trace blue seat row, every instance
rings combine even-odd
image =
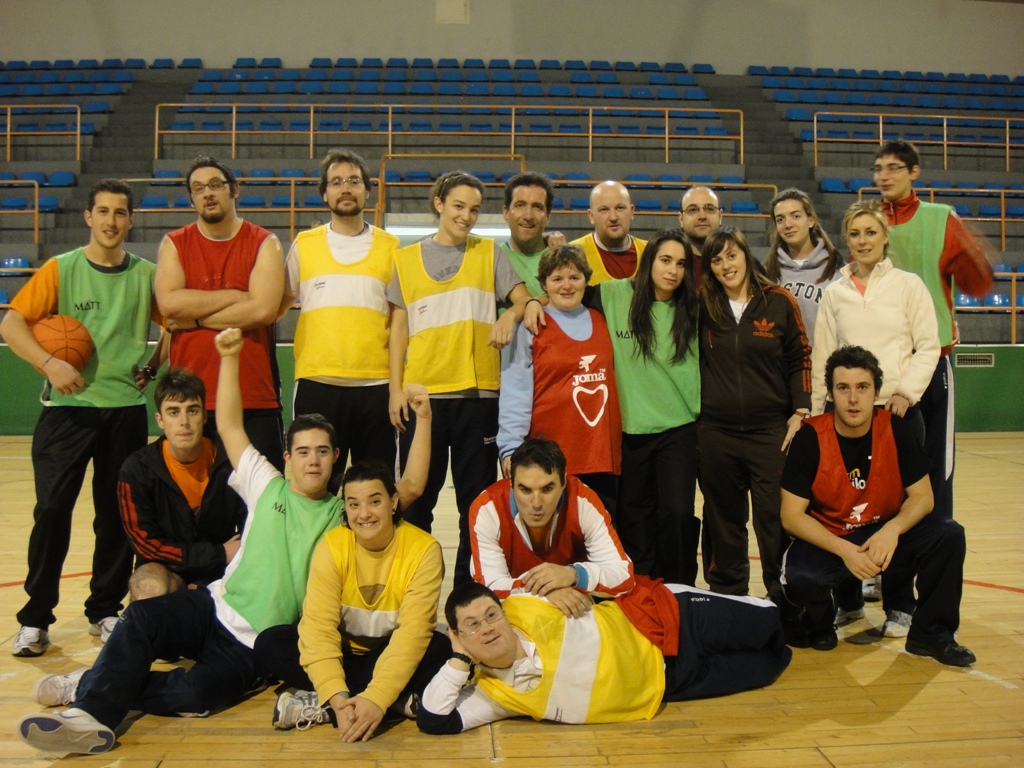
[[[386,61],[376,57],[368,57],[361,60],[351,57],[342,57],[335,60],[324,57],[314,57],[309,64],[310,68],[318,69],[343,68],[385,69],[426,68],[446,69],[529,70],[545,70],[639,72],[657,72],[684,73],[688,71],[685,65],[679,62],[660,63],[647,61],[638,63],[627,61],[592,60],[588,63],[582,60],[567,60],[563,63],[555,59],[541,59],[538,63],[535,59],[521,58],[513,61],[503,58],[494,58],[486,62],[481,58],[467,58],[460,63],[457,58],[439,58],[436,62],[430,58],[416,58],[392,57]],[[236,60],[235,67],[253,68],[258,67],[281,68],[280,59],[264,59],[258,65],[255,58],[247,57]],[[713,67],[708,64],[694,64],[694,73],[714,74]]]
[[[777,90],[772,93],[773,100],[777,103],[790,103],[879,107],[886,107],[955,110],[972,110],[1024,112],[1024,98],[1013,98],[968,96],[967,97],[901,94],[824,91],[799,91]]]
[[[30,211],[34,210],[32,197],[13,196],[0,198],[0,211]],[[38,199],[39,201],[38,211],[41,213],[54,213],[60,211],[60,205],[58,199],[54,196],[44,195],[40,195]]]
[[[75,69],[84,70],[107,69],[146,69],[146,60],[139,58],[128,58],[123,60],[119,58],[107,58],[102,60],[90,59],[75,60],[69,59],[23,61],[25,60],[10,60],[6,62],[0,62],[0,70],[15,71],[24,71],[68,70]]]
[[[258,81],[196,82],[190,91],[190,95],[212,95],[219,96],[306,95],[427,96],[522,98],[567,98],[700,101],[709,99],[700,87],[677,88],[673,86],[652,87],[644,86],[610,86],[556,84],[546,85],[538,83],[475,83],[443,82],[436,83],[417,81],[410,83],[395,81],[331,81],[278,81],[272,82]]]
[[[120,83],[106,82],[102,83],[82,83],[28,84],[20,85],[0,83],[0,98],[11,98],[15,97],[32,98],[99,96],[119,96],[123,93],[126,86]]]
[[[61,187],[70,187],[76,185],[76,177],[74,171],[53,171],[48,174],[41,171],[27,171],[17,175],[11,172],[0,171],[0,180],[7,181],[36,181],[40,186]],[[12,186],[4,184],[1,188],[6,189]]]
[[[456,120],[412,120],[407,123],[392,120],[390,127],[392,131],[406,133],[461,132],[509,134],[514,128],[510,122],[493,123],[484,121],[464,123]],[[235,121],[235,130],[245,132],[309,132],[311,122],[307,119],[296,119],[288,121],[273,119],[250,120],[244,119]],[[344,123],[341,119],[323,118],[316,125],[317,132],[385,132],[390,129],[387,121],[374,122],[369,119],[351,119]],[[517,121],[514,131],[525,134],[585,134],[583,123],[532,122],[525,124]],[[665,135],[664,124],[652,125],[624,124],[614,125],[595,122],[592,133],[602,135]],[[171,121],[168,131],[230,132],[230,121],[215,119],[197,121],[179,118]],[[674,134],[680,136],[728,136],[728,130],[722,125],[706,125],[702,132],[698,126],[680,124],[671,129]]]
[[[125,70],[109,71],[105,70],[79,71],[26,70],[28,71],[0,71],[0,83],[22,84],[89,83],[133,83],[134,76],[132,72]]]
[[[1024,84],[993,84],[927,81],[880,81],[864,79],[846,79],[783,77],[766,76],[761,79],[761,86],[766,89],[809,90],[826,90],[902,93],[916,93],[962,95],[1024,96]]]
[[[758,76],[796,77],[859,78],[882,80],[906,80],[923,81],[1010,84],[1010,76],[1001,74],[989,75],[978,73],[967,74],[958,72],[944,73],[933,71],[925,73],[909,70],[909,71],[865,69],[859,71],[851,68],[843,68],[835,69],[828,67],[819,68],[778,66],[767,67],[758,65],[751,65],[747,71],[747,75]],[[1019,75],[1012,81],[1018,84],[1024,84],[1024,76]]]

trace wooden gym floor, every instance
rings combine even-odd
[[[270,689],[229,710],[201,720],[144,716],[131,723],[113,751],[96,757],[49,755],[26,747],[14,733],[19,716],[39,709],[30,696],[33,684],[41,674],[69,672],[94,660],[100,643],[88,634],[81,606],[86,594],[91,552],[91,501],[85,492],[76,511],[72,550],[65,565],[62,598],[49,652],[36,660],[11,657],[9,647],[18,628],[14,615],[24,602],[25,556],[34,500],[28,437],[0,437],[0,628],[0,764],[6,766],[87,765],[125,768],[294,765],[363,768],[390,766],[651,766],[842,766],[1014,767],[1024,765],[1024,510],[1021,487],[1024,467],[1024,434],[995,433],[958,436],[956,517],[967,529],[968,545],[960,638],[980,659],[972,669],[954,669],[904,653],[902,639],[879,639],[862,646],[842,641],[834,651],[795,650],[792,665],[771,688],[719,699],[666,705],[652,721],[608,726],[568,726],[513,720],[450,738],[420,735],[413,723],[385,721],[386,729],[369,742],[349,746],[338,741],[335,729],[323,726],[306,731],[277,732],[270,726],[274,694]],[[444,546],[450,574],[456,539],[453,495],[448,489],[439,508],[437,536]],[[882,622],[881,608],[869,603],[867,618],[839,631],[848,638]]]

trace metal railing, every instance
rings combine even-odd
[[[81,107],[73,103],[55,103],[51,104],[32,104],[0,105],[6,119],[6,128],[2,133],[5,144],[5,161],[9,163],[12,159],[13,138],[31,136],[74,136],[75,156],[76,162],[81,160]],[[17,131],[12,123],[12,113],[16,109],[19,115],[26,114],[25,110],[48,110],[37,114],[43,115],[75,113],[74,125],[76,130],[58,131]]]
[[[397,103],[255,102],[180,102],[158,104],[156,108],[154,144],[154,159],[161,159],[162,137],[173,135],[220,135],[230,137],[231,159],[236,159],[239,136],[268,135],[307,136],[310,160],[315,157],[315,140],[319,137],[341,135],[378,135],[386,137],[386,153],[393,154],[396,136],[419,136],[508,137],[508,154],[517,153],[517,140],[524,137],[554,139],[566,142],[586,141],[588,163],[593,161],[595,139],[622,138],[645,142],[661,141],[664,145],[664,163],[669,163],[672,144],[681,141],[734,142],[738,144],[738,164],[744,163],[744,113],[737,109],[669,107],[550,104],[542,106],[493,102],[473,103],[431,103],[419,102]],[[451,116],[457,114],[473,116],[473,110],[486,110],[509,121],[509,131],[423,131],[399,130],[394,127],[396,115]],[[162,110],[196,106],[226,108],[229,112],[222,112],[225,129],[180,129],[160,128]],[[670,134],[671,119],[714,111],[717,115],[732,114],[739,119],[739,133],[722,135]],[[656,116],[663,121],[664,132],[651,134],[615,133],[593,133],[595,116],[600,119],[619,117],[615,112],[628,109],[630,118]],[[574,110],[574,116],[587,118],[587,129],[579,133],[517,130],[517,118],[551,116],[552,110]],[[295,120],[300,113],[308,117],[310,127],[306,129],[238,129],[239,114],[258,115],[253,109],[261,110],[265,113],[287,113]],[[318,130],[315,125],[317,117],[330,117],[345,113],[362,114],[372,113],[387,121],[386,130]],[[539,109],[546,111],[544,115],[536,114]]]
[[[816,111],[812,114],[813,128],[813,151],[815,168],[819,163],[819,144],[852,143],[881,144],[887,123],[890,130],[897,126],[904,131],[907,124],[903,118],[938,121],[929,125],[918,125],[924,128],[938,128],[941,124],[942,140],[915,139],[914,144],[920,146],[941,146],[943,151],[943,170],[949,170],[949,147],[965,147],[1002,148],[1005,156],[1005,172],[1011,172],[1011,149],[1019,149],[1024,156],[1024,144],[1011,143],[1011,123],[1022,123],[1021,117],[979,117],[975,115],[958,115],[942,114]],[[818,137],[819,115],[869,117],[877,121],[878,138]],[[1003,142],[960,141],[949,137],[950,122],[967,120],[990,124],[1003,129]],[[958,130],[969,126],[961,125],[952,125]],[[893,123],[892,118],[901,118],[901,122]],[[835,121],[821,121],[833,126]],[[973,124],[969,127],[987,127]]]
[[[37,181],[31,180],[0,180],[0,185],[18,187],[31,187],[33,191],[33,203],[31,210],[25,209],[4,209],[0,208],[0,216],[10,216],[15,215],[28,216],[32,216],[32,226],[33,238],[32,243],[39,244],[39,185]]]

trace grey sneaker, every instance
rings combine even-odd
[[[288,730],[296,727],[300,730],[305,730],[315,725],[329,723],[330,718],[327,710],[320,707],[317,694],[313,691],[298,691],[294,693],[286,692],[280,694],[275,705],[272,723],[275,729]]]
[[[47,630],[35,627],[22,626],[14,641],[12,655],[19,657],[39,657],[51,646]]]
[[[112,748],[116,740],[113,731],[100,723],[82,709],[72,708],[62,712],[33,714],[23,717],[18,724],[18,731],[23,741],[36,748],[42,750],[88,754],[97,754],[105,752]]]
[[[100,641],[105,644],[114,628],[117,624],[119,620],[119,616],[108,616],[94,623],[90,623],[89,630],[90,635],[99,637]]]
[[[861,619],[865,617],[865,609],[862,607],[850,610],[846,610],[838,607],[834,623],[836,627],[841,627]]]
[[[862,582],[862,593],[865,601],[870,602],[877,602],[881,600],[881,577],[877,575],[873,577],[865,580]]]
[[[74,700],[79,682],[87,667],[83,667],[65,675],[49,674],[39,679],[33,689],[33,695],[38,704],[49,707],[64,706],[70,705]]]
[[[906,637],[911,626],[912,616],[904,612],[896,610],[891,610],[887,612],[886,618],[882,626],[882,637]]]

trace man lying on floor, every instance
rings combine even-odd
[[[574,723],[595,723],[651,719],[662,702],[718,696],[765,686],[776,680],[791,660],[791,651],[784,645],[777,607],[766,599],[717,595],[689,587],[668,587],[639,576],[637,587],[628,595],[598,604],[579,618],[569,618],[547,600],[529,595],[511,596],[502,604],[491,590],[476,582],[459,585],[444,606],[454,653],[424,691],[416,723],[422,731],[433,734],[457,733],[505,718],[526,715],[538,720]]]

